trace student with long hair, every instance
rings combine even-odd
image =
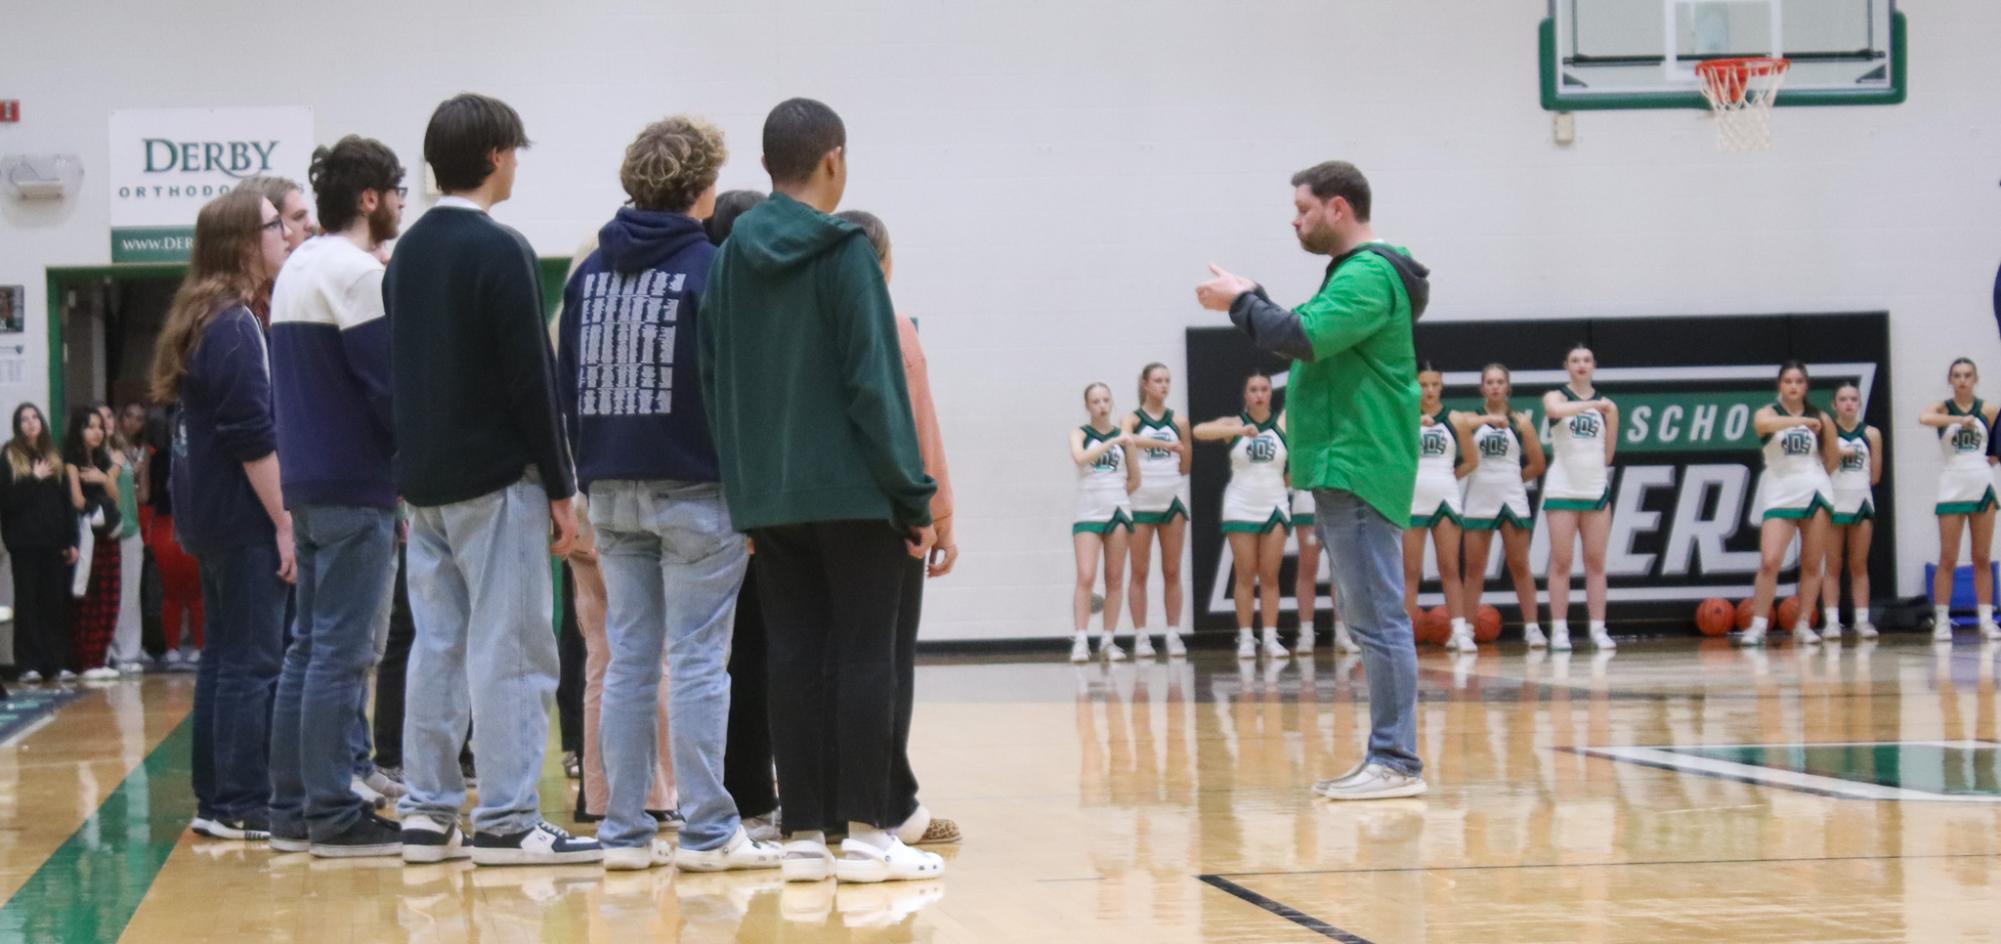
[[[1231,460],[1231,476],[1224,490],[1220,528],[1228,541],[1234,563],[1233,599],[1238,628],[1237,655],[1240,660],[1256,659],[1261,654],[1273,659],[1287,659],[1291,653],[1278,641],[1279,578],[1290,521],[1291,502],[1288,475],[1288,449],[1282,419],[1272,408],[1271,378],[1260,371],[1247,376],[1243,389],[1243,409],[1236,417],[1222,417],[1196,426],[1192,433],[1197,440],[1228,442]],[[1263,640],[1261,648],[1255,637],[1254,599],[1263,616]]]
[[[1124,588],[1124,571],[1133,527],[1130,494],[1137,484],[1137,471],[1133,458],[1137,437],[1122,432],[1112,415],[1113,397],[1108,385],[1095,381],[1083,390],[1089,421],[1069,432],[1070,453],[1077,470],[1077,488],[1072,532],[1076,582],[1073,591],[1073,623],[1075,634],[1070,655],[1071,662],[1085,662],[1091,657],[1088,636],[1091,597],[1102,565],[1103,580],[1102,632],[1098,655],[1113,662],[1126,657],[1114,640]]]
[[[1798,618],[1792,630],[1796,643],[1808,644],[1820,642],[1810,625],[1822,580],[1826,540],[1834,498],[1829,472],[1839,458],[1833,420],[1806,399],[1810,381],[1804,363],[1790,359],[1780,367],[1777,399],[1754,414],[1753,427],[1764,443],[1763,509],[1760,536],[1760,565],[1756,580],[1751,627],[1739,638],[1742,645],[1762,645],[1768,627],[1780,568],[1796,536],[1800,543],[1798,595],[1800,603]]]
[[[77,669],[86,681],[104,681],[117,678],[120,672],[105,662],[116,626],[121,572],[121,548],[115,537],[121,525],[107,426],[102,413],[93,407],[80,407],[72,412],[64,443],[65,478],[69,481],[71,504],[93,536],[88,574],[78,574],[83,593],[71,593],[75,600],[70,611],[70,627]]]
[[[1164,403],[1171,389],[1171,373],[1165,364],[1151,363],[1143,367],[1139,380],[1139,406],[1120,422],[1122,431],[1139,439],[1141,448],[1136,451],[1140,487],[1132,493],[1134,533],[1131,545],[1127,601],[1133,621],[1135,656],[1151,657],[1155,654],[1148,628],[1147,586],[1155,542],[1159,545],[1165,621],[1164,643],[1169,657],[1185,656],[1186,649],[1180,633],[1183,605],[1181,563],[1189,516],[1181,495],[1192,465],[1192,440],[1189,424]]]
[[[140,483],[146,473],[147,451],[142,440],[146,422],[146,411],[143,404],[132,402],[110,417],[112,431],[110,448],[120,523],[112,538],[120,545],[120,590],[115,629],[107,662],[124,674],[138,674],[144,670],[146,654],[142,645],[141,586],[146,555],[141,518]]]
[[[64,464],[39,408],[24,402],[14,410],[11,427],[13,434],[4,447],[4,464],[0,464],[0,540],[4,540],[13,579],[15,660],[23,684],[58,679],[68,670],[69,644],[68,619],[70,567],[77,559],[78,531]]]
[[[1532,649],[1549,645],[1539,624],[1537,588],[1529,557],[1534,522],[1525,483],[1541,478],[1547,462],[1530,414],[1511,410],[1512,376],[1505,366],[1495,362],[1482,369],[1483,408],[1471,437],[1480,461],[1466,481],[1464,553],[1465,579],[1468,606],[1477,609],[1485,581],[1492,539],[1497,532],[1501,535],[1505,568],[1513,583],[1524,626],[1524,639]]]
[[[198,562],[208,624],[195,692],[193,773],[197,805],[196,832],[216,838],[261,840],[269,837],[269,720],[282,651],[282,622],[294,566],[292,524],[282,500],[267,360],[266,313],[256,308],[287,255],[284,224],[271,202],[250,190],[235,190],[206,204],[197,216],[191,264],[157,342],[151,389],[155,402],[181,404],[173,439],[173,498],[176,537]]]
[[[1963,531],[1968,538],[1980,634],[1987,640],[2001,639],[2001,630],[1993,619],[1993,580],[1989,564],[1997,500],[1989,453],[1999,406],[1977,397],[1978,369],[1972,360],[1963,357],[1951,362],[1948,375],[1952,397],[1929,405],[1919,419],[1920,424],[1937,429],[1943,458],[1935,510],[1939,520],[1940,552],[1932,588],[1935,610],[1934,641],[1951,642],[1950,602]]]
[[[1839,618],[1840,582],[1845,557],[1853,607],[1852,626],[1860,638],[1874,638],[1879,634],[1871,621],[1869,559],[1874,527],[1873,488],[1880,483],[1884,453],[1880,431],[1862,421],[1860,388],[1853,382],[1843,382],[1835,392],[1832,436],[1837,440],[1838,463],[1832,472],[1833,504],[1830,533],[1826,545],[1826,565],[1823,583],[1825,619],[1822,636],[1837,639],[1843,630]]]
[[[1478,421],[1473,415],[1447,409],[1442,405],[1443,375],[1430,361],[1420,361],[1417,374],[1420,391],[1418,426],[1419,460],[1409,527],[1403,534],[1404,604],[1415,625],[1418,619],[1417,597],[1422,577],[1422,558],[1427,536],[1432,539],[1445,605],[1451,621],[1448,649],[1471,651],[1476,647],[1469,618],[1470,608],[1463,592],[1461,545],[1463,508],[1460,484],[1479,463],[1478,453],[1472,448],[1471,431]]]
[[[175,408],[170,405],[149,410],[143,436],[147,453],[141,513],[144,542],[158,573],[160,589],[159,613],[162,651],[158,666],[168,672],[198,672],[200,651],[205,640],[205,614],[203,610],[198,566],[192,556],[179,544],[175,534],[171,480],[173,471],[172,444]]]
[[[1592,349],[1580,343],[1573,346],[1564,359],[1568,383],[1544,395],[1544,410],[1552,429],[1554,455],[1544,487],[1543,510],[1548,520],[1551,543],[1547,577],[1552,621],[1550,647],[1561,652],[1571,649],[1568,621],[1572,567],[1578,542],[1582,543],[1590,637],[1594,647],[1605,651],[1616,647],[1606,628],[1606,554],[1611,524],[1610,468],[1615,454],[1620,414],[1611,399],[1601,396],[1593,384],[1596,362]]]

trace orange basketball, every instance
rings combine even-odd
[[[1495,607],[1484,605],[1478,609],[1474,623],[1474,633],[1476,641],[1484,643],[1494,642],[1500,637],[1503,622],[1500,611]]]
[[[1775,618],[1775,628],[1779,628],[1789,630],[1795,626],[1800,616],[1800,603],[1797,597],[1789,597],[1779,603],[1776,609]]]
[[[1727,634],[1735,622],[1736,610],[1728,601],[1718,598],[1711,598],[1702,602],[1696,609],[1695,620],[1698,629],[1703,636],[1721,636]]]
[[[1736,628],[1740,631],[1748,630],[1754,617],[1754,599],[1746,598],[1738,603],[1736,610]]]
[[[1435,645],[1442,645],[1450,639],[1450,619],[1447,609],[1442,605],[1426,611],[1421,611],[1415,628],[1417,642]]]

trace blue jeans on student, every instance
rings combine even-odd
[[[1416,709],[1416,663],[1412,625],[1403,605],[1402,525],[1386,518],[1350,491],[1315,488],[1316,528],[1329,559],[1341,614],[1361,648],[1368,689],[1372,728],[1365,759],[1411,777],[1421,774],[1423,765],[1417,754]]]
[[[355,765],[354,735],[358,728],[357,708],[374,650],[375,622],[394,577],[395,514],[392,510],[357,506],[308,505],[292,508],[297,562],[297,616],[278,685],[271,746],[272,825],[275,832],[292,833],[302,827],[313,842],[325,841],[348,829],[371,808],[350,789]]]
[[[532,471],[510,486],[464,502],[411,509],[406,549],[407,587],[416,631],[407,666],[403,756],[407,795],[398,803],[402,816],[423,814],[445,822],[457,815],[467,795],[458,759],[471,725],[478,733],[479,801],[471,816],[476,831],[502,835],[524,832],[541,822],[538,788],[548,728],[548,712],[558,676],[558,650],[552,625],[553,595],[549,549],[549,497]]]
[[[738,593],[749,561],[744,537],[734,531],[718,484],[665,481],[602,481],[591,484],[589,508],[607,593],[606,631],[612,657],[605,676],[599,736],[610,800],[598,836],[605,847],[639,847],[652,841],[657,825],[644,808],[655,764],[656,710],[664,645],[669,671],[670,752],[684,817],[679,844],[697,852],[722,846],[738,832],[740,816],[722,780],[730,702],[729,651]]]
[[[277,575],[281,561],[275,543],[266,543],[195,553],[207,622],[195,690],[193,778],[200,818],[263,820],[267,817],[271,794],[269,759],[271,710],[283,651],[283,619],[289,588]]]

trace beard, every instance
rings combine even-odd
[[[1313,229],[1300,231],[1297,236],[1302,248],[1310,253],[1320,255],[1332,255],[1338,241],[1331,229],[1326,227],[1318,227]]]
[[[377,209],[368,215],[367,219],[371,240],[378,244],[387,242],[396,238],[399,233],[399,212],[385,201],[378,205]]]

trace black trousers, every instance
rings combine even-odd
[[[730,701],[724,767],[724,786],[743,817],[764,816],[780,805],[773,780],[773,762],[768,700],[766,630],[758,593],[759,554],[752,556],[739,592],[728,669],[730,680]]]
[[[558,632],[559,656],[559,682],[556,694],[561,749],[581,755],[584,749],[583,725],[587,654],[577,621],[576,606],[576,581],[570,565],[566,561],[561,568],[562,580],[560,591],[563,603],[562,618]]]
[[[373,723],[376,766],[386,768],[403,766],[402,745],[407,662],[414,639],[414,623],[408,601],[404,546],[399,542],[397,550],[397,568],[393,584],[390,624],[383,657],[377,669]]]
[[[756,529],[753,534],[760,566],[759,595],[767,628],[770,722],[786,831],[825,830],[853,822],[889,829],[901,823],[890,797],[899,687],[896,653],[899,618],[909,558],[902,534],[882,521],[838,521]]]
[[[62,548],[22,548],[9,553],[15,596],[15,663],[20,672],[34,671],[51,680],[70,663],[71,649],[68,608],[70,603],[70,565],[64,562]]]
[[[159,659],[165,651],[162,609],[163,587],[157,565],[151,548],[142,543],[143,557],[140,583],[139,602],[141,617],[141,648],[150,658]]]
[[[893,818],[889,826],[899,826],[917,811],[918,784],[909,759],[908,747],[914,704],[914,659],[926,572],[925,561],[905,556],[902,591],[898,614],[894,656],[897,681],[897,698],[894,717],[894,739],[889,782],[889,811]]]

